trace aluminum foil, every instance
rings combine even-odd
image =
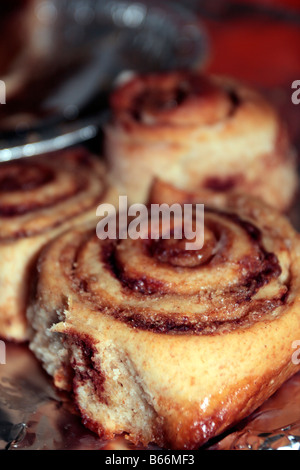
[[[93,433],[84,427],[67,394],[57,391],[52,384],[51,380],[44,372],[41,367],[26,346],[7,344],[6,351],[6,364],[0,364],[0,450],[130,450],[141,449],[130,444],[125,438],[119,437],[111,441],[102,441]],[[287,382],[268,400],[254,413],[226,434],[204,448],[208,450],[300,450],[300,372]],[[148,450],[156,450],[156,447],[149,447]]]
[[[68,395],[55,389],[50,378],[42,369],[38,362],[26,346],[6,343],[6,364],[0,364],[0,450],[6,450],[83,450],[116,449],[120,450],[137,448],[121,437],[109,442],[102,441],[93,433],[84,427]]]

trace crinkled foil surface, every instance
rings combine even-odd
[[[82,425],[79,417],[68,396],[57,391],[53,386],[50,379],[42,370],[40,366],[26,346],[8,344],[6,350],[6,359],[7,363],[0,366],[0,446],[1,450],[99,450],[127,450],[138,449],[121,437],[109,442],[104,442]],[[285,449],[300,450],[300,372],[287,382],[262,406],[252,415],[233,429],[213,443],[204,448],[208,450],[258,450]],[[148,449],[155,450],[155,446]]]

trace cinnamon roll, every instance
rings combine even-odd
[[[63,234],[43,249],[38,261],[37,282],[27,313],[33,331],[30,346],[58,387],[72,392],[84,424],[106,440],[123,432],[132,442],[145,444],[152,442],[164,447],[178,449],[196,449],[249,414],[274,392],[289,377],[300,369],[292,360],[292,343],[300,337],[300,240],[286,218],[260,201],[246,196],[230,195],[223,199],[222,205],[206,199],[204,216],[204,244],[201,249],[187,250],[184,237],[176,239],[173,230],[169,239],[163,237],[164,223],[160,225],[160,235],[136,238],[98,239],[95,230],[76,230]],[[182,195],[180,203],[192,201],[194,210],[197,195]],[[179,201],[179,195],[174,194],[174,202]]]
[[[42,246],[52,238],[78,223],[83,224],[92,219],[96,223],[96,207],[107,198],[113,198],[113,191],[109,189],[106,179],[106,174],[104,164],[83,149],[78,148],[59,152],[39,157],[33,157],[0,164],[0,257],[1,261],[0,280],[0,337],[21,341],[28,339],[28,334],[25,315],[29,278],[38,252]]]
[[[295,193],[297,182],[295,157],[285,127],[276,111],[259,93],[232,79],[216,76],[202,75],[198,73],[181,71],[136,76],[116,88],[111,97],[112,118],[106,129],[105,150],[112,176],[122,194],[126,194],[132,202],[143,202],[147,199],[148,191],[154,176],[164,180],[182,189],[197,189],[201,188],[215,192],[226,192],[230,190],[240,190],[258,197],[282,211],[289,207]]]

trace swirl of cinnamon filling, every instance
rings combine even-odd
[[[156,332],[209,334],[231,329],[243,325],[250,325],[284,304],[288,291],[290,253],[284,242],[265,240],[258,226],[236,214],[207,207],[205,213],[204,246],[198,250],[185,250],[187,239],[150,239],[151,235],[146,239],[99,240],[95,234],[79,236],[78,241],[74,234],[69,235],[72,247],[71,258],[67,260],[65,267],[70,282],[83,296],[94,304],[99,312],[109,314],[133,327],[148,329]]]
[[[93,217],[96,224],[96,209],[99,203],[104,201],[109,196],[104,165],[84,149],[73,149],[38,157],[18,160],[0,165],[0,252],[1,262],[0,285],[0,335],[10,339],[22,340],[27,338],[27,328],[25,318],[26,299],[28,294],[28,280],[32,266],[39,250],[48,241],[63,231],[79,223],[90,221]]]
[[[97,206],[97,202],[101,201],[107,189],[104,168],[98,161],[82,149],[76,149],[47,156],[14,161],[0,166],[0,216],[1,220],[0,233],[0,240],[7,240],[20,237],[33,236],[56,227],[71,218]]]
[[[119,89],[112,95],[111,102],[112,107],[128,125],[132,124],[152,126],[160,125],[166,127],[187,126],[213,125],[230,115],[238,104],[238,96],[234,95],[234,90],[219,87],[207,77],[181,72],[172,74],[166,74],[160,78],[155,75],[147,75],[124,86],[128,93],[124,93],[123,88]]]
[[[148,191],[155,176],[182,189],[195,190],[201,188],[211,191],[225,193],[231,190],[242,190],[246,193],[260,197],[265,201],[280,210],[286,209],[291,202],[297,183],[295,159],[285,128],[276,110],[257,92],[229,78],[205,75],[195,72],[170,72],[136,76],[124,84],[116,88],[111,97],[112,120],[106,127],[105,150],[112,177],[116,182],[121,193],[126,193],[132,202],[144,202],[148,196]],[[276,190],[281,187],[280,193]]]
[[[98,239],[94,231],[77,230],[62,235],[43,250],[38,263],[38,282],[27,313],[33,327],[31,348],[59,387],[73,390],[76,403],[87,426],[106,439],[124,431],[134,442],[154,442],[164,446],[178,448],[195,448],[249,413],[298,369],[291,361],[291,343],[300,332],[299,309],[299,273],[300,251],[299,238],[286,219],[260,202],[245,196],[229,196],[219,208],[211,200],[205,201],[204,226],[204,246],[200,249],[186,250],[186,239],[173,237],[175,222],[169,239],[163,238],[164,226],[161,222],[161,236],[140,238]],[[198,200],[185,194],[185,201]]]

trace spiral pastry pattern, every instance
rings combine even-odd
[[[195,190],[201,188],[211,192],[225,193],[231,190],[241,190],[254,196],[258,196],[281,211],[285,210],[291,203],[295,193],[297,182],[295,159],[285,127],[275,110],[259,93],[231,79],[215,76],[202,75],[195,72],[170,72],[136,77],[115,89],[111,97],[112,118],[106,129],[105,153],[109,163],[112,177],[122,194],[126,194],[132,202],[143,202],[147,200],[149,188],[155,176],[182,189]]]
[[[27,326],[25,316],[26,302],[28,295],[30,274],[38,252],[45,243],[63,231],[79,223],[84,223],[93,218],[96,224],[96,207],[110,195],[106,179],[106,173],[103,164],[84,150],[80,148],[37,157],[33,157],[0,165],[0,256],[1,262],[0,285],[0,337],[22,341],[28,338]]]
[[[80,230],[62,235],[43,250],[38,263],[38,282],[27,313],[33,329],[31,347],[59,387],[72,390],[84,423],[106,439],[123,432],[134,442],[155,442],[159,445],[180,449],[193,449],[220,433],[255,409],[300,367],[292,363],[292,343],[300,336],[299,295],[299,275],[300,249],[299,238],[285,218],[258,200],[243,196],[227,196],[220,207],[212,200],[201,201],[194,195],[174,191],[173,202],[205,202],[204,231],[204,246],[198,250],[186,250],[185,239],[172,238],[99,240],[94,231]]]

